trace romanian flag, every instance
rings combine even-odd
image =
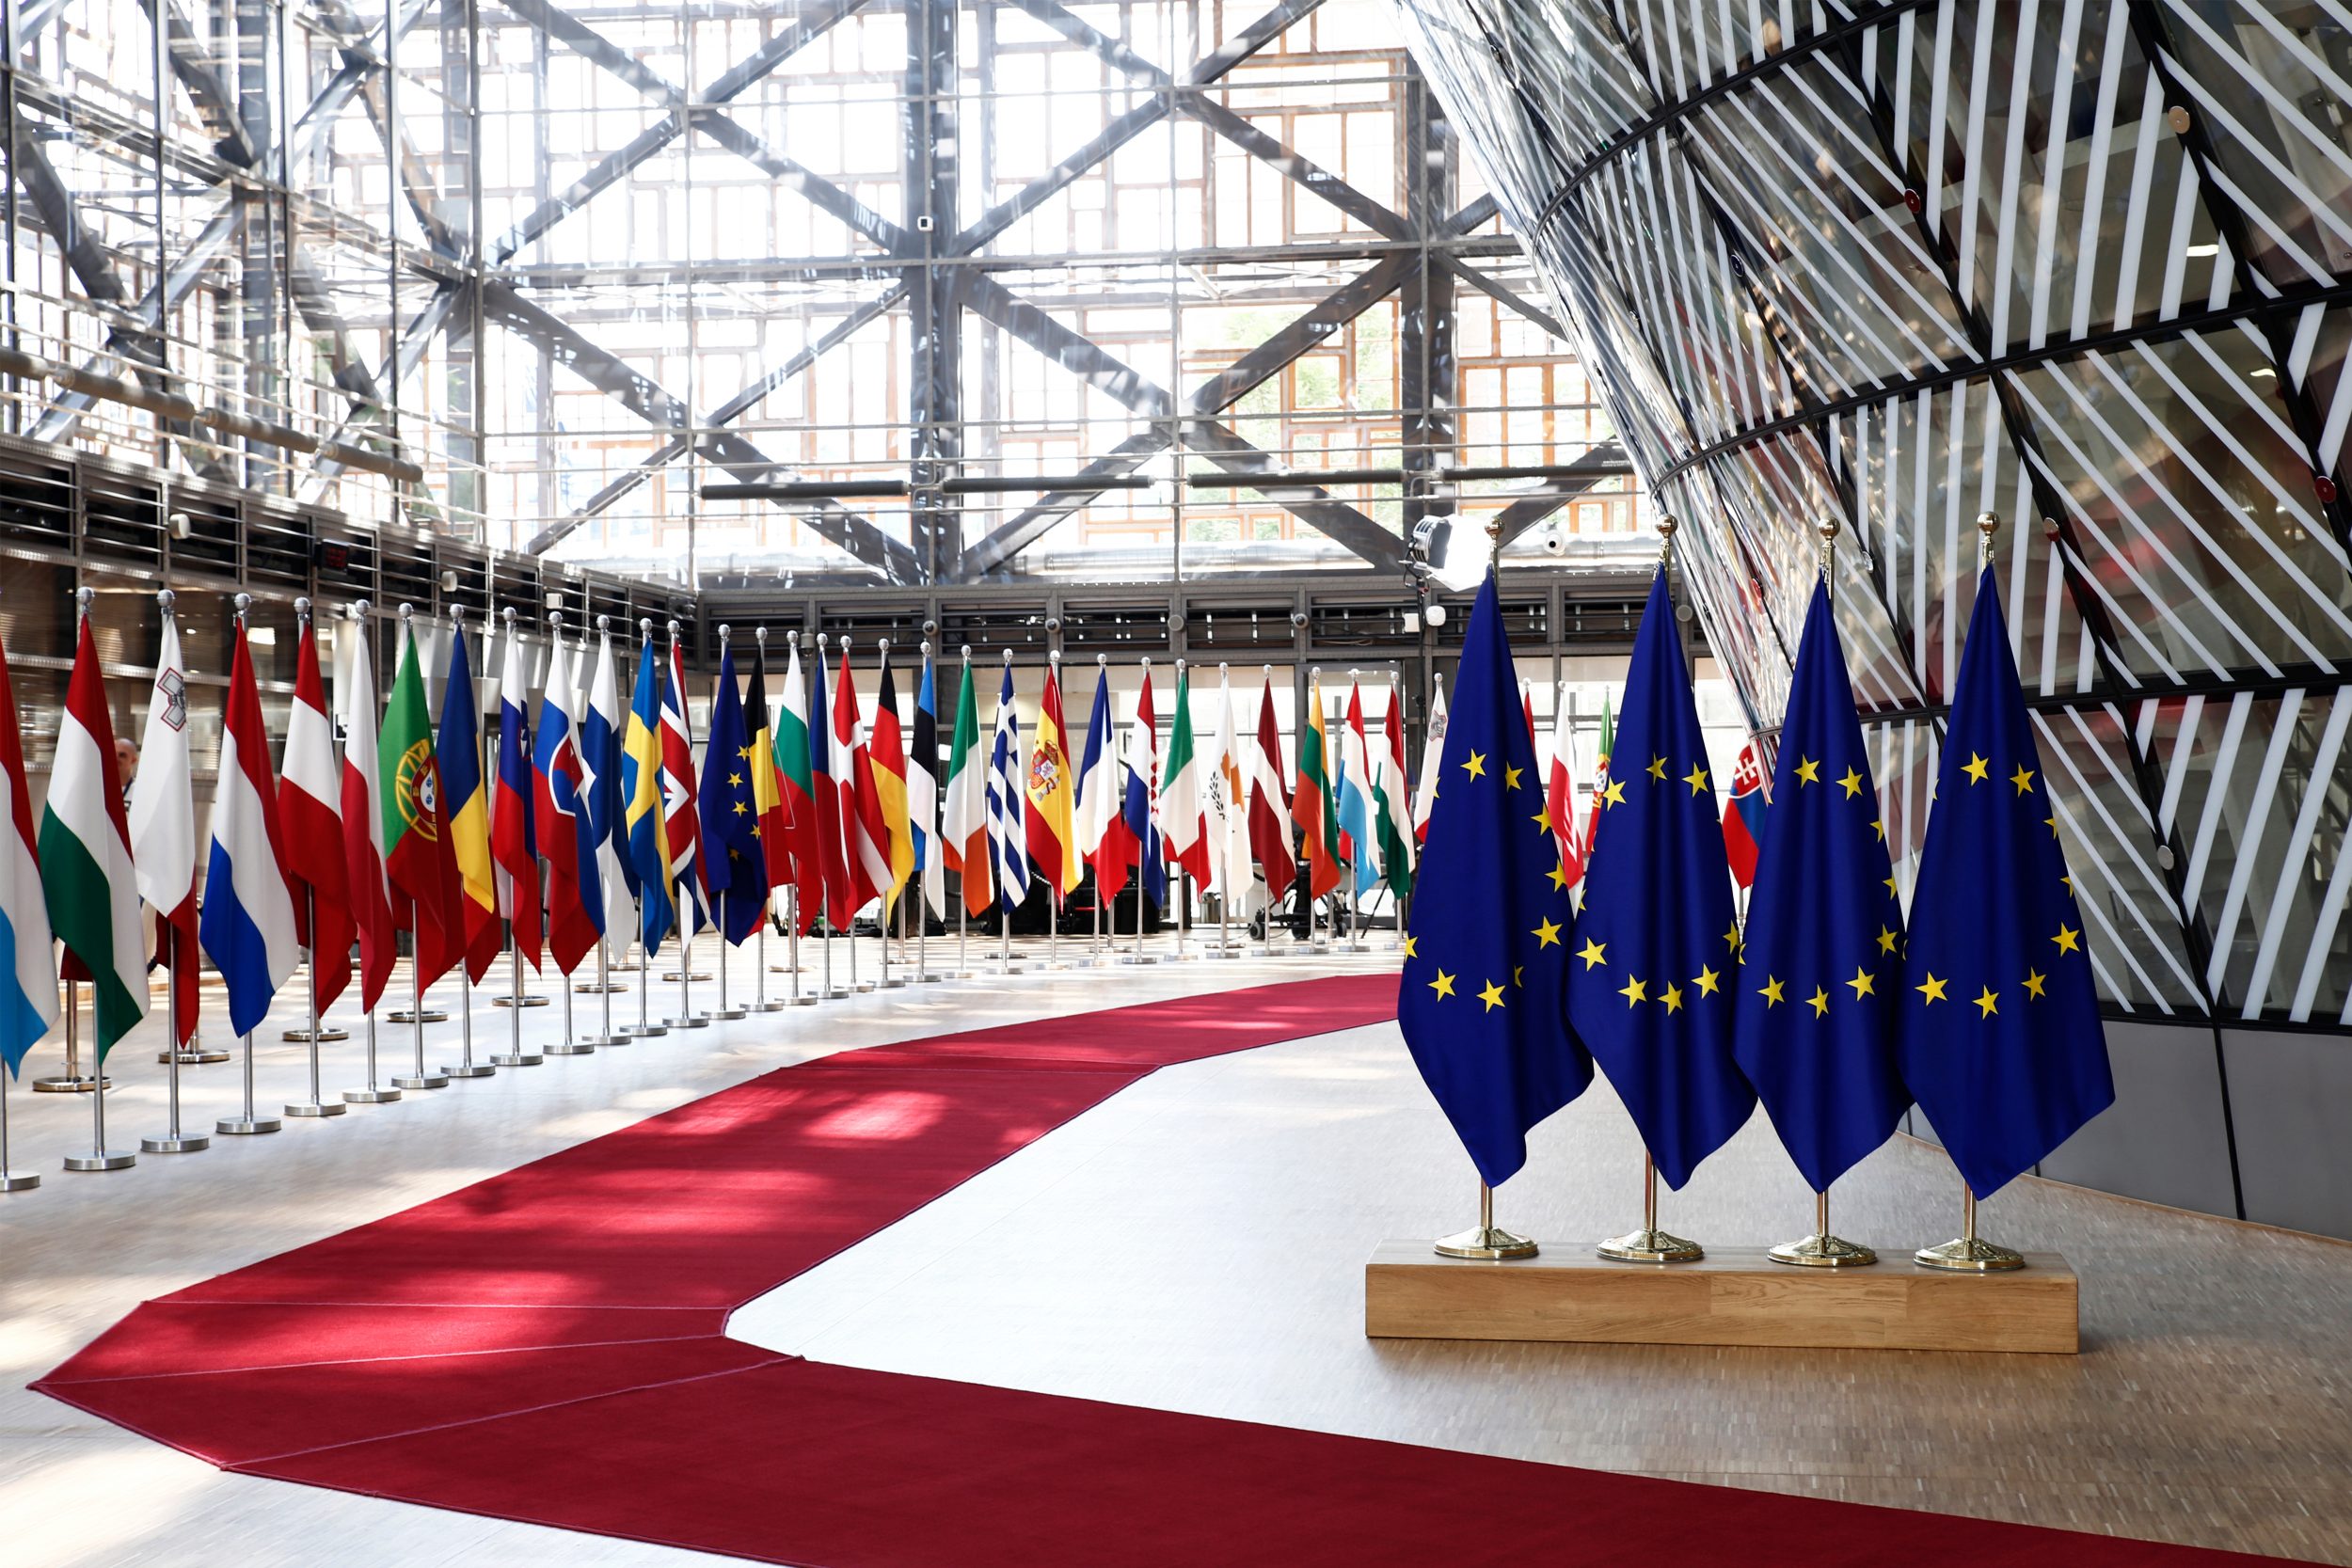
[[[481,744],[477,722],[478,701],[461,622],[454,629],[442,697],[437,756],[463,917],[467,973],[472,981],[481,982],[502,946],[503,934],[499,916],[495,872],[490,845],[490,809],[481,769]]]
[[[1301,830],[1310,896],[1319,899],[1338,888],[1341,877],[1337,848],[1338,829],[1330,779],[1331,752],[1318,673],[1311,673],[1307,720],[1299,732],[1296,784],[1292,804],[1294,820]]]
[[[882,654],[877,706],[869,741],[874,788],[887,835],[889,884],[884,890],[885,913],[914,869],[916,861],[908,797],[907,760],[893,676],[888,663],[886,643]]]
[[[1027,807],[1025,816],[1026,853],[1041,880],[1054,894],[1057,907],[1081,884],[1085,869],[1075,844],[1073,772],[1068,749],[1057,660],[1049,664],[1040,714],[1028,757],[1025,786]]]

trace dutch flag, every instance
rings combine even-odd
[[[285,875],[266,736],[244,623],[240,618],[210,829],[209,856],[199,920],[199,941],[224,979],[234,1033],[250,1034],[264,1019],[279,988],[293,975],[300,956],[294,905]]]

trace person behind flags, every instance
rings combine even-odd
[[[872,760],[851,673],[849,638],[843,637],[830,717],[832,740],[828,762],[839,792],[843,866],[850,894],[839,928],[851,935],[850,922],[861,908],[894,889],[888,828],[873,776]]]
[[[198,905],[195,894],[196,842],[189,738],[188,693],[171,591],[158,594],[162,623],[158,658],[141,749],[142,766],[129,786],[127,822],[138,892],[156,913],[156,958],[172,980],[173,1048],[184,1047],[197,1031],[199,1008],[199,974],[200,964]]]
[[[1196,740],[1191,715],[1189,672],[1185,661],[1178,659],[1176,689],[1171,711],[1170,740],[1160,790],[1160,814],[1165,859],[1204,886],[1210,879],[1210,858]]]
[[[1750,888],[1757,879],[1759,848],[1764,840],[1769,800],[1756,752],[1756,742],[1752,739],[1742,744],[1723,821],[1728,865],[1739,888]]]
[[[604,905],[597,928],[608,937],[627,931],[638,885],[633,863],[627,853],[622,804],[622,736],[626,721],[619,703],[609,616],[598,615],[599,649],[586,712],[580,727],[579,755],[585,781],[583,798]]]
[[[662,781],[661,725],[664,671],[653,642],[650,618],[641,622],[641,646],[632,698],[624,733],[621,764],[621,831],[637,883],[641,964],[677,924],[676,894],[672,871]],[[641,979],[640,1012],[645,1010]]]
[[[538,843],[532,811],[532,749],[526,714],[528,696],[519,632],[515,610],[506,610],[506,640],[501,685],[497,783],[492,805],[491,848],[498,869],[497,882],[501,912],[508,922],[515,949],[534,972],[541,971],[544,918]]]
[[[382,997],[395,959],[397,941],[385,862],[386,804],[380,780],[375,683],[369,645],[373,631],[364,599],[352,607],[351,663],[342,677],[339,706],[344,738],[341,791],[341,813],[346,881],[359,945],[360,1005],[371,1015]]]
[[[2022,1259],[1975,1239],[1973,1206],[2027,1170],[2115,1101],[2091,960],[2059,833],[2059,818],[2025,702],[1998,598],[1991,543],[1995,519],[1980,515],[1982,560],[1914,889],[1898,1037],[1900,1072],[1967,1184],[1966,1227],[1961,1240],[1917,1254],[1919,1263],[1960,1269],[2016,1267]]]
[[[1833,1236],[1826,1228],[1826,1194],[1833,1181],[1888,1139],[1910,1101],[1897,1064],[1893,1036],[1901,970],[1901,918],[1859,720],[1824,581],[1815,588],[1803,629],[1781,733],[1776,784],[1781,802],[1757,857],[1734,1009],[1736,1055],[1792,1159],[1820,1201],[1817,1212],[1823,1223],[1804,1241],[1772,1249],[1776,1261],[1823,1267],[1873,1262],[1876,1254]],[[1742,748],[1742,767],[1753,769],[1752,751]]]
[[[1400,902],[1411,894],[1415,882],[1416,839],[1405,768],[1405,750],[1400,694],[1392,681],[1384,723],[1382,742],[1373,758],[1373,829],[1382,880]]]
[[[1059,655],[1049,657],[1041,708],[1023,777],[1025,795],[1024,832],[1029,862],[1052,897],[1053,913],[1057,918],[1069,895],[1083,880],[1083,866],[1077,850],[1073,822],[1073,775],[1069,755],[1059,678]]]
[[[326,709],[315,632],[306,601],[296,602],[301,617],[296,688],[290,714],[277,803],[287,874],[297,895],[294,905],[297,937],[310,953],[311,1000],[316,1010],[328,1007],[343,993],[351,977],[351,950],[357,935],[344,857],[339,806],[341,785],[330,721]]]
[[[886,639],[880,645],[878,699],[867,741],[874,792],[886,839],[888,879],[883,889],[885,927],[893,906],[916,865],[914,832],[908,802],[904,738]]]
[[[248,647],[246,595],[240,594],[224,731],[210,824],[205,895],[199,923],[202,944],[225,983],[232,1032],[248,1037],[264,1019],[279,990],[301,958],[293,899],[287,883],[265,730]],[[275,1131],[278,1123],[257,1124],[248,1102],[242,1131]]]
[[[1249,799],[1247,812],[1248,843],[1268,890],[1269,909],[1278,908],[1290,892],[1296,876],[1288,826],[1290,808],[1269,665],[1266,669],[1251,768]]]
[[[682,942],[711,924],[709,910],[710,881],[700,841],[700,821],[679,622],[670,621],[667,679],[662,687],[660,736],[663,800],[671,874],[677,886],[676,916]],[[681,975],[691,967],[681,960]]]
[[[1526,1132],[1580,1094],[1590,1083],[1594,1064],[1565,1025],[1562,1001],[1574,957],[1569,931],[1573,914],[1541,816],[1542,777],[1515,695],[1512,659],[1491,574],[1472,607],[1455,688],[1456,707],[1441,755],[1443,789],[1434,808],[1406,946],[1396,1017],[1409,1052],[1488,1189],[1523,1167]],[[1438,1251],[1454,1256],[1489,1257],[1532,1255],[1534,1245],[1482,1221],[1482,1227],[1438,1243]]]
[[[1028,895],[1029,877],[1024,820],[1024,781],[1026,771],[1023,758],[1010,661],[1009,654],[993,720],[992,748],[987,775],[987,819],[991,856],[994,868],[999,906],[1009,933],[1010,918]]]
[[[104,1056],[146,1014],[149,992],[140,908],[103,675],[87,617],[91,590],[82,589],[75,657],[56,746],[39,834],[38,852],[49,925],[65,951],[64,975],[92,982],[96,1061],[89,1075],[103,1085]],[[111,1156],[102,1148],[93,1148],[96,1169],[133,1164],[133,1156]],[[103,1117],[103,1090],[92,1114]]]
[[[817,640],[817,665],[810,717],[812,794],[816,804],[823,906],[829,935],[846,932],[862,899],[856,895],[845,851],[842,797],[847,774],[835,771],[835,738],[829,710],[834,702],[827,689],[823,634]]]
[[[938,824],[939,794],[935,667],[928,641],[922,645],[923,672],[916,700],[907,773],[907,800],[921,896],[917,909],[918,921],[946,914],[944,874]]]
[[[969,917],[985,913],[993,899],[989,837],[991,819],[988,804],[987,760],[980,748],[977,709],[968,645],[962,650],[962,666],[952,734],[942,823],[943,852],[946,865],[959,873],[963,909]]]
[[[754,934],[764,917],[770,887],[760,834],[755,754],[739,691],[728,626],[720,626],[720,668],[710,717],[701,784],[701,834],[721,929],[726,942],[739,947]]]
[[[1299,727],[1296,786],[1293,798],[1293,818],[1302,834],[1308,898],[1318,901],[1338,888],[1341,875],[1338,861],[1336,811],[1331,794],[1329,771],[1332,760],[1318,671],[1310,671],[1307,721]],[[1308,914],[1308,935],[1312,936],[1312,911]]]
[[[1166,911],[1169,905],[1157,797],[1158,784],[1157,729],[1150,659],[1141,660],[1141,681],[1124,760],[1125,781],[1121,816],[1128,837],[1134,843],[1140,897],[1148,898],[1156,909]],[[1142,929],[1143,914],[1138,903],[1137,930]]]
[[[9,1078],[17,1077],[31,1048],[56,1024],[59,1002],[57,966],[38,858],[29,779],[22,751],[22,731],[6,657],[0,657],[0,791],[6,794],[0,804],[0,1062]],[[0,1180],[13,1183],[4,1159],[0,1157]],[[28,1187],[39,1178],[20,1179]],[[0,1119],[5,1117],[5,1102],[0,1101]]]
[[[1659,1176],[1678,1190],[1704,1159],[1736,1132],[1754,1109],[1755,1095],[1732,1056],[1733,988],[1737,986],[1740,936],[1701,730],[1668,589],[1668,563],[1661,562],[1637,634],[1628,679],[1621,747],[1631,761],[1600,800],[1609,818],[1591,853],[1567,995],[1569,1023],[1608,1076],[1632,1117]],[[1692,1244],[1645,1227],[1604,1245],[1605,1255],[1661,1261],[1697,1256]],[[1671,551],[1673,519],[1660,520]]]
[[[575,739],[571,710],[577,699],[570,655],[564,644],[560,615],[551,616],[550,657],[535,726],[532,762],[533,839],[547,864],[547,932],[548,952],[560,975],[569,977],[603,933],[607,912],[593,818],[586,800],[585,778]]]
[[[497,869],[491,844],[491,800],[482,774],[482,748],[479,731],[479,698],[460,611],[453,611],[451,652],[443,689],[436,754],[449,830],[449,855],[454,864],[463,916],[466,974],[469,981],[479,985],[504,946],[506,934],[501,921]]]
[[[1125,884],[1133,856],[1133,838],[1126,831],[1123,816],[1123,794],[1118,760],[1106,656],[1097,655],[1098,675],[1082,757],[1073,818],[1076,852],[1094,872],[1097,906],[1107,911]]]
[[[821,849],[821,804],[814,785],[810,691],[800,663],[799,631],[789,633],[789,652],[785,689],[772,743],[787,831],[798,934],[807,936],[826,906],[826,861]],[[818,692],[821,708],[822,674],[820,652]]]
[[[1350,872],[1349,881],[1359,896],[1380,886],[1380,865],[1374,828],[1371,753],[1365,727],[1359,683],[1351,671],[1349,694],[1340,739],[1336,781],[1336,818]]]
[[[1552,743],[1547,763],[1545,815],[1562,863],[1572,888],[1581,883],[1584,871],[1583,847],[1577,829],[1575,793],[1569,757],[1572,738],[1561,689],[1556,688]]]
[[[1433,675],[1431,705],[1412,809],[1412,817],[1416,841],[1425,840],[1439,778],[1448,718],[1443,679]]]

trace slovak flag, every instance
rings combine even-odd
[[[285,875],[267,740],[243,618],[239,620],[212,815],[207,877],[199,919],[199,940],[225,981],[233,1033],[243,1036],[260,1027],[280,988],[293,974],[301,956],[294,909]]]
[[[1769,807],[1763,775],[1752,741],[1742,745],[1735,772],[1732,788],[1724,816],[1724,831],[1727,858],[1736,884],[1744,889],[1753,885]]]
[[[532,758],[532,779],[535,837],[548,866],[548,947],[559,973],[569,976],[604,931],[606,911],[597,841],[586,796],[585,781],[570,710],[577,701],[569,655],[559,635],[555,641],[540,705]]]
[[[510,621],[501,689],[497,777],[492,808],[492,855],[498,870],[497,881],[501,913],[511,922],[516,948],[535,972],[541,968],[542,911],[536,837],[530,809],[532,790],[524,707],[527,701],[519,641]]]

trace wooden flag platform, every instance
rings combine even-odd
[[[2078,1347],[2077,1278],[2060,1255],[2028,1252],[2024,1269],[1985,1275],[1924,1268],[1900,1253],[1859,1269],[1811,1269],[1773,1263],[1762,1249],[1712,1249],[1699,1261],[1671,1264],[1627,1263],[1599,1259],[1589,1243],[1546,1243],[1537,1258],[1497,1261],[1438,1257],[1427,1240],[1383,1242],[1366,1267],[1365,1311],[1367,1337],[1679,1345],[2076,1354]]]

